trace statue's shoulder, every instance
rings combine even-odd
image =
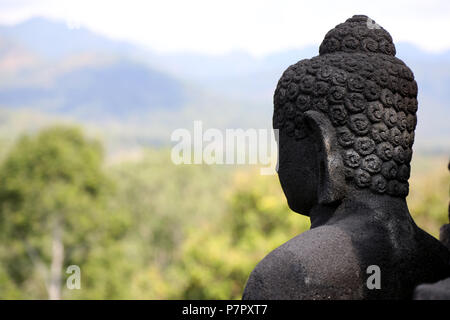
[[[341,229],[335,226],[322,226],[307,231],[297,236],[274,250],[259,263],[250,276],[244,292],[243,299],[360,299],[363,293],[361,269],[349,235]]]

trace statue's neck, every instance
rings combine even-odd
[[[318,204],[310,210],[311,229],[326,224],[332,224],[340,220],[352,217],[361,216],[362,219],[370,218],[375,216],[379,219],[388,220],[394,220],[402,223],[409,222],[414,223],[410,215],[405,198],[392,197],[387,195],[378,195],[373,193],[366,189],[362,190],[352,190],[342,202],[329,205]]]

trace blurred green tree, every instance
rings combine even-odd
[[[308,229],[310,224],[308,218],[294,213],[289,210],[276,176],[262,176],[252,170],[235,172],[233,183],[227,196],[227,211],[216,221],[206,220],[196,226],[192,226],[179,252],[180,260],[167,271],[168,281],[175,289],[170,293],[169,298],[186,299],[240,299],[247,279],[251,271],[262,258],[269,252],[296,235]]]
[[[106,257],[102,254],[92,257],[94,250],[99,247],[105,248],[125,233],[127,226],[126,215],[113,208],[108,208],[108,200],[113,192],[113,184],[105,175],[102,168],[103,154],[100,143],[86,139],[80,129],[69,127],[54,127],[44,130],[35,136],[22,136],[6,157],[0,168],[0,298],[41,298],[60,299],[63,293],[64,267],[73,264],[79,265],[83,276],[85,264],[88,270],[92,264]],[[94,287],[92,283],[84,282],[88,289]],[[109,260],[118,258],[117,254],[106,258]],[[101,297],[107,297],[108,293],[102,292]]]
[[[225,192],[229,186],[232,175],[230,168],[201,165],[174,165],[170,158],[170,149],[149,149],[144,152],[139,160],[122,163],[111,166],[109,172],[117,183],[118,194],[115,200],[130,214],[132,222],[129,233],[123,243],[128,246],[127,253],[127,260],[136,268],[129,282],[131,294],[128,298],[143,299],[166,299],[175,295],[180,290],[176,285],[172,286],[171,281],[182,275],[173,271],[172,266],[178,264],[183,258],[179,252],[189,236],[188,231],[192,228],[200,228],[205,221],[216,223],[219,217],[223,215],[226,205]],[[208,233],[209,238],[214,236]]]

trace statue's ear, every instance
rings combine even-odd
[[[318,199],[320,204],[329,204],[341,200],[345,197],[346,189],[344,169],[342,158],[338,148],[338,144],[334,127],[326,116],[316,111],[311,110],[304,113],[305,120],[311,130],[315,133],[314,136],[318,138],[319,145],[319,182]]]

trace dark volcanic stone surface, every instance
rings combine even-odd
[[[304,233],[292,239],[269,254],[254,270],[242,298],[255,300],[262,299],[280,300],[287,299],[359,299],[363,297],[363,289],[361,285],[361,276],[357,254],[351,250],[351,239],[346,233],[336,227],[324,226]]]
[[[419,300],[450,300],[450,278],[448,278],[437,282],[433,284],[423,284],[418,286],[415,290],[414,295],[414,299]]]
[[[443,225],[440,230],[440,240],[450,251],[450,224],[445,224],[447,225]]]

